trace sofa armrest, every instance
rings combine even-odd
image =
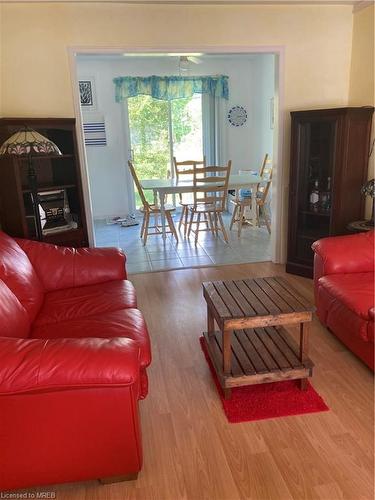
[[[369,317],[372,322],[374,322],[375,316],[375,307],[371,307],[368,312]]]
[[[314,278],[330,274],[353,273],[374,272],[374,240],[375,230],[369,232],[343,236],[330,237],[319,240],[313,243],[312,248],[315,254],[314,267]]]
[[[139,384],[140,358],[140,350],[136,342],[131,339],[121,338],[102,339],[98,338],[70,339],[19,339],[1,337],[0,342],[0,395],[30,392],[38,392],[73,388],[104,387],[118,387]]]
[[[75,248],[63,247],[29,240],[17,239],[17,242],[28,256],[37,274],[47,291],[101,283],[106,281],[126,279],[126,258],[121,249],[113,248]]]

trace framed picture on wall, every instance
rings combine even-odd
[[[89,77],[87,78],[83,78],[79,80],[79,86],[80,104],[84,109],[88,111],[92,111],[96,110],[96,100],[95,83],[93,77]]]

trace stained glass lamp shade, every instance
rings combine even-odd
[[[28,159],[28,180],[31,196],[35,221],[36,235],[40,241],[42,238],[42,231],[39,210],[38,189],[37,178],[32,159],[34,156],[55,155],[62,155],[61,151],[55,143],[34,130],[25,127],[15,133],[4,142],[0,148],[0,155],[26,156]]]
[[[14,134],[3,143],[0,149],[0,155],[5,155],[5,154],[22,156],[20,155],[61,155],[61,152],[55,143],[37,132],[27,127],[25,127]]]
[[[375,192],[375,179],[372,179],[368,181],[362,186],[361,192],[363,195],[370,196],[372,199],[372,215],[370,221],[367,222],[367,226],[368,225],[374,226],[374,212]]]

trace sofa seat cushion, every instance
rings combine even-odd
[[[373,307],[374,295],[374,273],[352,273],[350,274],[337,274],[324,276],[319,279],[319,286],[321,286],[333,297],[338,300],[349,309],[357,315],[366,320],[370,320],[369,310]]]
[[[33,325],[31,332],[31,338],[82,338],[86,337],[99,338],[106,338],[117,337],[130,338],[136,341],[141,349],[141,356],[140,361],[141,367],[147,367],[151,361],[151,353],[150,342],[147,327],[141,312],[137,309],[130,308],[119,310],[100,313],[83,318],[77,318],[49,324]]]
[[[137,307],[135,289],[131,282],[127,280],[120,280],[92,285],[64,289],[46,293],[43,305],[39,313],[34,322],[34,326],[38,326],[83,318],[123,309]]]
[[[332,331],[340,330],[350,331],[354,335],[360,337],[365,341],[373,342],[373,327],[373,318],[370,311],[373,306],[373,297],[374,289],[372,273],[354,273],[352,274],[328,275],[320,278],[318,282],[318,311],[321,321],[329,327]]]

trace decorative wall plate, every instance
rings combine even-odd
[[[245,108],[241,106],[234,106],[229,110],[228,115],[228,119],[230,124],[237,127],[241,126],[245,125],[244,124],[247,120],[247,112]]]

